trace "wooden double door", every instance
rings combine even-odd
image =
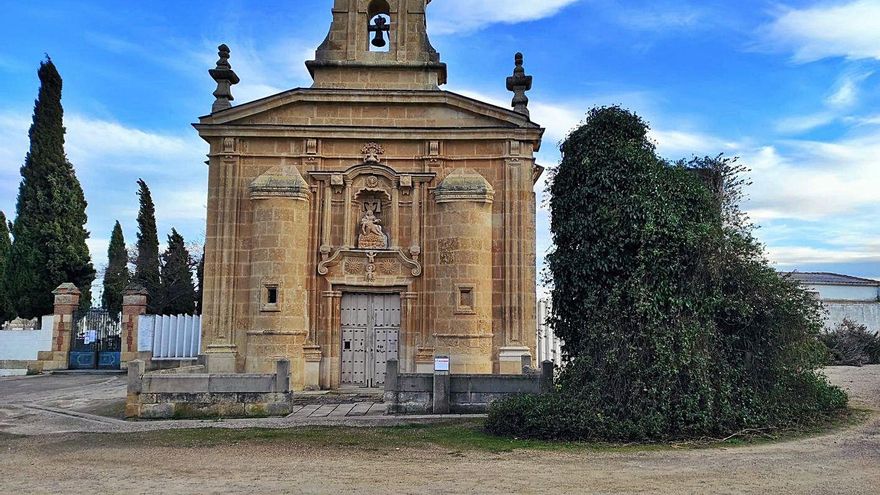
[[[398,359],[399,347],[401,307],[400,294],[345,293],[342,298],[341,307],[342,362],[341,385],[369,388],[376,388],[384,386],[387,360]]]

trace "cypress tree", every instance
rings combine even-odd
[[[183,238],[176,230],[172,228],[172,232],[168,237],[168,248],[162,255],[161,279],[165,305],[162,312],[169,315],[186,314],[193,314],[195,310],[196,291],[193,282],[193,276],[191,268],[191,259]]]
[[[0,325],[15,318],[15,313],[5,283],[5,274],[11,248],[11,243],[9,235],[9,231],[6,218],[4,213],[0,210]]]
[[[128,268],[127,252],[121,226],[117,220],[112,233],[108,253],[108,265],[104,275],[103,286],[102,306],[114,316],[122,312],[123,292],[130,280],[130,274]]]
[[[19,317],[29,318],[38,317],[53,311],[53,289],[65,282],[73,282],[82,292],[82,307],[91,305],[91,285],[96,275],[86,243],[90,233],[85,229],[87,204],[72,164],[68,161],[64,149],[63,109],[61,103],[62,80],[51,59],[41,63],[38,73],[41,84],[35,105],[32,125],[29,131],[30,147],[21,170],[22,179],[17,200],[17,213],[13,228],[13,241],[5,282]]]
[[[134,280],[142,285],[148,291],[148,303],[147,312],[151,314],[159,314],[164,306],[164,299],[161,286],[160,271],[159,245],[155,215],[155,208],[149,188],[143,180],[138,180],[139,189],[138,193],[140,204],[137,220],[138,225],[137,242],[137,256],[135,264],[135,271]]]

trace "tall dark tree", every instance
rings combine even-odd
[[[196,270],[197,285],[196,298],[197,314],[202,314],[204,305],[204,278],[205,256],[203,251],[199,259]]]
[[[11,243],[7,221],[4,213],[0,210],[0,325],[15,318],[15,312],[5,284],[5,276],[11,247]]]
[[[172,232],[168,237],[168,248],[162,255],[161,279],[164,298],[163,314],[193,314],[195,310],[196,292],[193,282],[192,261],[183,238],[176,230],[172,228]]]
[[[165,305],[161,283],[160,270],[159,245],[155,215],[155,208],[149,187],[143,180],[138,180],[139,189],[138,193],[140,205],[137,220],[138,225],[137,242],[137,257],[135,263],[135,272],[133,280],[141,284],[148,291],[148,304],[147,311],[151,314],[159,314]]]
[[[117,220],[112,233],[108,250],[108,265],[104,274],[103,285],[102,306],[109,311],[112,315],[116,315],[122,311],[123,293],[131,278],[128,268],[128,257],[122,230],[120,223]]]
[[[91,304],[91,285],[96,275],[86,243],[90,233],[85,229],[87,204],[72,164],[68,160],[64,151],[65,133],[61,100],[62,80],[51,59],[41,63],[38,73],[41,84],[38,97],[35,103],[32,126],[29,131],[30,147],[21,170],[22,179],[17,200],[17,213],[13,228],[13,240],[6,280],[18,316],[31,318],[50,313],[53,308],[53,290],[62,283],[73,282],[82,292],[81,302],[84,307]]]

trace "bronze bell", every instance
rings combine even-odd
[[[385,47],[387,43],[384,37],[384,33],[389,31],[391,29],[386,24],[386,19],[381,16],[377,16],[374,22],[375,26],[372,26],[370,30],[376,32],[372,41],[372,45],[378,48]]]

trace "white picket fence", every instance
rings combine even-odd
[[[152,351],[152,360],[192,360],[198,357],[201,345],[201,315],[143,315],[139,317],[138,330],[138,352],[145,352]]]
[[[537,305],[537,320],[536,349],[538,362],[551,361],[557,366],[562,366],[562,340],[557,337],[546,321],[551,309],[551,304],[549,300],[545,299],[539,299]]]

